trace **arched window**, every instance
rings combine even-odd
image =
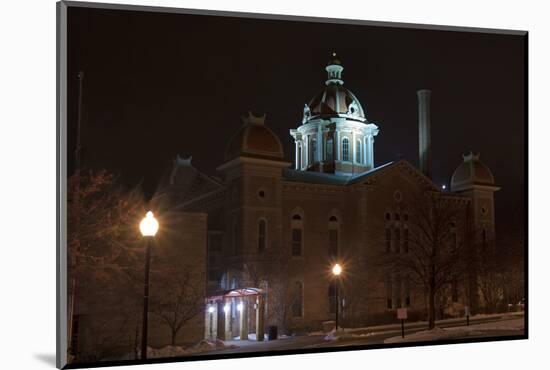
[[[314,138],[312,138],[310,142],[309,155],[309,164],[312,165],[313,165],[315,161],[316,145],[316,139]]]
[[[391,229],[390,227],[386,227],[385,232],[385,245],[386,253],[390,253],[391,251],[391,244],[392,236]]]
[[[339,235],[338,231],[339,226],[338,224],[338,220],[335,216],[331,216],[329,220],[329,246],[328,250],[329,254],[329,258],[338,258],[339,253],[338,248],[338,241]]]
[[[458,302],[459,294],[458,282],[456,278],[453,278],[451,282],[451,298],[453,303],[454,303]]]
[[[349,161],[349,140],[348,138],[344,138],[342,141],[342,160],[345,161]]]
[[[293,318],[294,317],[302,317],[303,315],[303,286],[302,282],[298,281],[297,281],[293,283],[292,298],[292,302],[291,309]]]
[[[393,287],[391,275],[387,275],[385,280],[386,292],[386,307],[391,310],[393,307]]]
[[[265,251],[266,247],[267,224],[265,219],[260,219],[258,223],[258,251],[261,252]]]
[[[361,152],[361,142],[362,141],[358,140],[356,142],[356,162],[361,163],[362,163]]]
[[[333,139],[332,137],[328,137],[326,141],[326,160],[328,161],[332,161],[333,159]]]
[[[401,229],[398,227],[396,227],[395,230],[395,251],[396,253],[400,253],[401,251]]]
[[[396,308],[399,308],[403,307],[402,304],[402,282],[401,275],[400,277],[399,275],[395,277],[393,284],[394,304]]]
[[[292,232],[291,239],[292,237],[291,244],[291,252],[293,257],[298,257],[302,255],[302,250],[303,228],[302,217],[298,214],[293,214],[291,221],[291,228]]]

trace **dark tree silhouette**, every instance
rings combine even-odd
[[[407,249],[401,247],[398,252],[393,250],[381,252],[379,261],[383,269],[390,273],[394,273],[409,277],[411,285],[421,288],[426,297],[427,305],[429,328],[435,328],[436,308],[436,296],[461,275],[466,267],[468,238],[469,232],[468,209],[466,199],[435,192],[419,192],[403,205],[408,215],[408,244]]]

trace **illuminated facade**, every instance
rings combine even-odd
[[[208,304],[206,328],[207,335],[225,338],[243,335],[242,330],[255,331],[253,327],[276,324],[292,331],[318,330],[326,320],[334,319],[336,283],[339,287],[339,308],[345,325],[373,324],[394,319],[396,307],[408,307],[412,312],[425,310],[425,297],[405,276],[390,275],[375,262],[380,252],[401,253],[406,252],[409,219],[405,205],[418,192],[440,192],[441,188],[405,159],[376,166],[374,160],[374,140],[379,132],[378,126],[368,121],[361,103],[343,84],[341,62],[333,55],[326,68],[328,78],[323,89],[305,107],[301,125],[289,131],[295,142],[294,164],[286,160],[281,141],[266,124],[267,119],[250,114],[243,119],[243,125],[229,141],[225,153],[225,162],[218,167],[222,180],[213,179],[194,168],[189,160],[177,158],[169,179],[169,192],[181,210],[208,213],[208,296],[213,298]],[[493,193],[498,189],[488,168],[479,161],[479,156],[467,155],[453,176],[450,196],[468,204],[475,219],[486,231],[486,237],[494,235],[494,216]],[[475,294],[465,281],[454,293],[450,308],[458,310],[466,304],[474,305]],[[252,299],[236,295],[239,289],[256,289]],[[330,270],[336,262],[342,265],[342,275],[336,280]]]
[[[352,92],[343,86],[344,82],[342,78],[343,67],[334,53],[326,68],[328,76],[323,89],[305,106],[301,125],[296,129],[289,130],[295,142],[295,157],[294,166],[296,170],[321,172],[342,175],[358,174],[374,168],[374,139],[379,130],[375,124],[368,121],[362,105]]]

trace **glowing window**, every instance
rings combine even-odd
[[[346,138],[345,137],[342,141],[342,160],[345,161],[349,161],[349,140]]]

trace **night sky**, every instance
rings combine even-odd
[[[106,168],[118,173],[127,184],[142,182],[146,192],[153,193],[175,154],[192,155],[194,167],[218,177],[215,168],[221,164],[228,139],[242,124],[241,118],[250,110],[257,115],[266,114],[266,123],[281,138],[287,160],[292,161],[294,147],[288,130],[300,125],[304,105],[323,87],[326,77],[325,66],[332,51],[336,52],[344,65],[343,84],[356,95],[366,112],[368,120],[378,125],[380,130],[375,143],[375,166],[403,157],[416,166],[418,161],[417,89],[432,89],[432,129],[434,181],[439,184],[448,183],[453,171],[462,161],[462,153],[472,150],[481,152],[481,160],[493,171],[497,184],[503,188],[496,194],[497,230],[519,230],[523,224],[525,167],[525,37],[521,36],[282,21],[74,8],[69,8],[68,88],[69,94],[69,171],[72,171],[77,117],[78,70],[85,72],[83,100],[83,165],[94,168]]]

